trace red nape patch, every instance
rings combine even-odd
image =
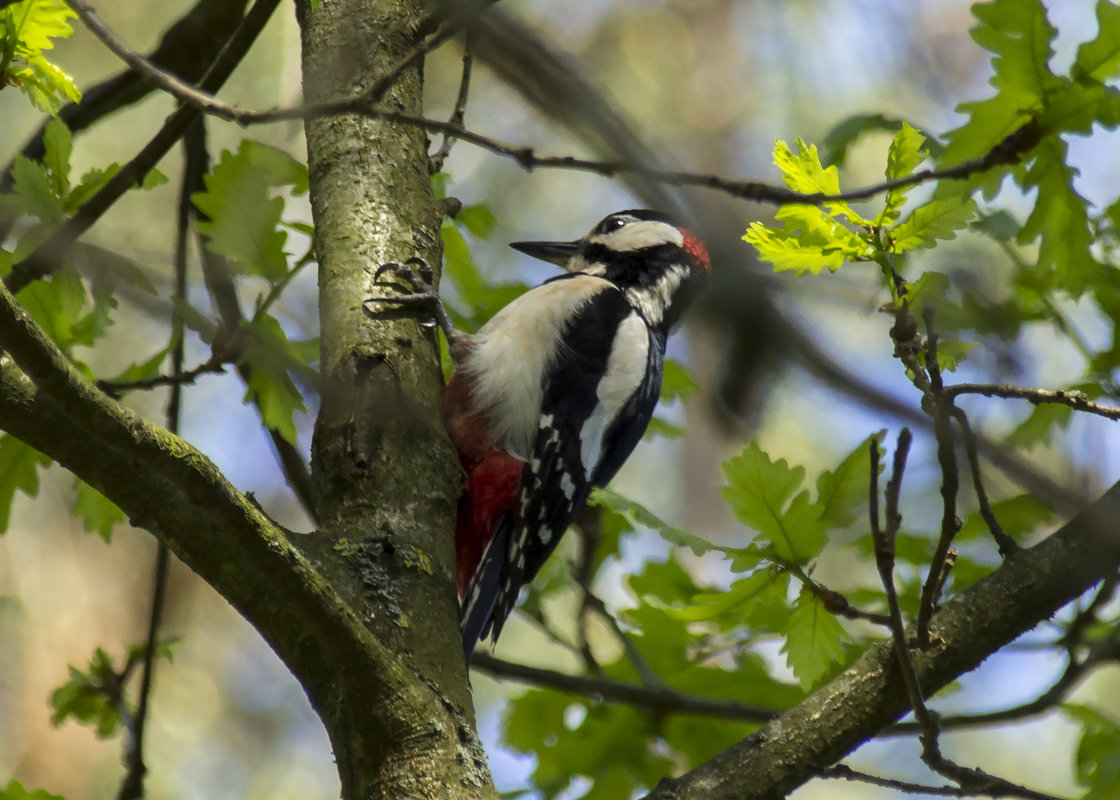
[[[707,272],[711,273],[711,265],[710,256],[707,249],[697,236],[687,229],[682,229],[683,241],[683,247]]]
[[[467,476],[464,492],[459,501],[456,531],[456,559],[459,594],[462,599],[495,530],[504,515],[515,507],[518,498],[523,461],[503,451],[494,449],[484,454],[472,463],[463,463]]]

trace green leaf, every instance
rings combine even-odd
[[[848,152],[852,145],[868,132],[896,132],[902,123],[900,119],[888,117],[880,113],[863,113],[850,116],[833,126],[824,137],[822,144],[824,151],[822,162],[832,165],[842,165],[846,160]]]
[[[456,217],[456,221],[470,232],[475,237],[481,239],[488,239],[496,226],[496,217],[485,204],[476,204],[469,206],[465,206]]]
[[[712,549],[713,545],[705,539],[690,533],[677,526],[666,523],[639,503],[603,487],[596,487],[590,496],[589,505],[600,506],[624,517],[633,525],[641,525],[656,531],[667,541],[675,546],[688,547],[698,556]]]
[[[831,527],[844,527],[852,524],[856,520],[855,510],[867,508],[871,476],[871,464],[870,449],[873,442],[880,454],[879,473],[883,468],[883,449],[881,445],[886,430],[881,430],[862,441],[834,470],[823,472],[817,480],[819,517]]]
[[[52,463],[48,457],[14,437],[6,434],[0,437],[0,534],[6,532],[9,526],[11,509],[15,494],[17,490],[31,497],[36,497],[39,488],[38,469]]]
[[[791,468],[785,460],[772,461],[755,443],[751,443],[737,456],[721,465],[729,484],[721,488],[721,493],[739,520],[756,531],[763,541],[770,546],[777,557],[791,564],[801,564],[818,554],[826,542],[826,526],[820,522],[818,509],[809,504],[807,492],[794,496],[801,488],[806,473],[803,467]]]
[[[1061,706],[1064,713],[1082,728],[1082,735],[1076,752],[1076,781],[1089,790],[1081,800],[1110,800],[1120,795],[1120,724],[1097,709],[1086,705],[1066,703]]]
[[[1049,442],[1054,427],[1067,428],[1072,417],[1073,409],[1067,406],[1056,404],[1040,404],[1033,409],[1026,419],[1008,434],[1006,441],[1008,445],[1015,447],[1028,447],[1036,444]]]
[[[42,789],[32,791],[26,789],[19,781],[13,780],[4,788],[0,788],[0,800],[67,800],[63,796],[54,794]]]
[[[934,246],[937,240],[954,240],[957,231],[967,226],[976,209],[975,203],[969,196],[952,196],[946,198],[934,200],[915,209],[906,219],[890,230],[891,251],[897,253],[916,248],[926,248]]]
[[[971,350],[977,346],[979,342],[974,342],[939,339],[937,346],[937,362],[940,370],[950,372],[955,371]]]
[[[948,144],[939,166],[951,166],[984,155],[1009,135],[1024,125],[1033,114],[1041,110],[1046,99],[1062,90],[1062,81],[1053,74],[1049,67],[1052,50],[1050,45],[1056,33],[1047,20],[1045,10],[1039,0],[998,0],[972,6],[979,25],[971,32],[975,41],[993,54],[991,83],[998,93],[987,100],[962,104],[957,110],[968,115],[966,123],[947,135]]]
[[[808,145],[798,137],[795,141],[797,148],[796,154],[783,140],[777,140],[773,153],[774,164],[782,171],[784,181],[790,189],[806,194],[836,194],[840,192],[838,170],[836,166],[824,167],[821,163],[816,145]],[[853,224],[867,224],[868,221],[851,209],[847,203],[839,201],[825,203],[831,217],[845,215]]]
[[[71,78],[61,69],[46,59],[42,51],[53,48],[53,39],[69,37],[73,31],[68,21],[77,15],[63,0],[23,0],[0,10],[0,51],[3,55],[2,67],[4,71],[0,76],[0,85],[17,85],[39,110],[54,114],[61,106],[63,97],[76,102],[81,95]]]
[[[46,125],[43,139],[45,151],[43,161],[50,174],[53,193],[60,199],[65,198],[69,191],[70,158],[72,153],[72,140],[70,131],[66,124],[57,118],[52,118]]]
[[[279,187],[291,185],[293,195],[307,190],[306,168],[281,149],[244,139],[235,155],[226,149],[211,173],[204,177],[206,189],[193,195],[191,200],[207,219],[198,221],[198,230],[208,238],[208,249],[232,259],[238,271],[263,277],[273,282],[283,279],[288,271],[288,255],[284,249],[288,234],[280,225],[286,201],[274,192]]]
[[[64,213],[64,205],[60,196],[56,193],[52,177],[46,166],[39,162],[32,161],[21,155],[17,155],[13,163],[12,174],[12,186],[14,193],[23,201],[21,212],[35,217],[45,222],[56,222],[62,220]]]
[[[243,323],[244,349],[238,362],[250,370],[244,401],[255,403],[266,426],[276,431],[290,444],[297,445],[297,433],[293,418],[295,412],[307,412],[300,393],[288,373],[291,368],[310,374],[314,373],[300,357],[300,351],[290,342],[276,319],[268,315],[263,315],[249,323]]]
[[[785,141],[777,140],[773,153],[774,164],[782,171],[784,181],[789,188],[804,194],[837,194],[840,190],[838,171],[835,165],[827,168],[822,166],[816,145],[808,145],[798,137],[795,141],[798,150],[795,154]]]
[[[843,643],[847,636],[846,632],[811,591],[803,587],[789,620],[785,643],[782,650],[787,655],[787,663],[799,680],[803,689],[807,691],[815,687],[829,672],[832,666],[840,662],[844,654]]]
[[[75,501],[72,510],[73,516],[82,519],[84,531],[97,533],[107,544],[110,540],[113,527],[126,520],[126,516],[122,510],[98,491],[80,479],[76,479],[75,485],[76,491]]]
[[[120,169],[120,164],[113,163],[104,168],[93,168],[83,174],[77,186],[72,189],[66,200],[66,207],[68,211],[75,211],[107,183]]]
[[[889,149],[885,176],[889,182],[909,176],[917,165],[927,158],[928,152],[921,148],[926,138],[917,130],[904,121],[901,128],[895,136]],[[901,209],[905,202],[907,195],[912,187],[905,187],[888,190],[883,210],[876,219],[876,224],[880,226],[893,224],[899,217]]]
[[[54,709],[51,718],[52,725],[58,726],[71,717],[80,723],[94,726],[97,738],[109,738],[122,726],[121,710],[114,701],[115,687],[119,680],[119,676],[105,650],[99,646],[92,655],[86,672],[69,666],[70,680],[52,692],[50,702]]]
[[[792,204],[781,207],[775,217],[783,223],[783,229],[777,230],[756,222],[752,223],[744,239],[758,250],[761,259],[772,263],[776,272],[791,270],[799,274],[819,274],[825,267],[834,272],[847,261],[865,258],[871,253],[869,245],[841,222],[814,206]]]
[[[1099,0],[1096,7],[1096,15],[1098,23],[1098,34],[1096,38],[1080,45],[1071,72],[1071,77],[1078,81],[1086,79],[1103,82],[1116,76],[1120,69],[1120,7],[1110,0]]]
[[[445,221],[441,227],[441,236],[444,248],[445,266],[444,277],[449,279],[459,290],[463,302],[467,308],[464,313],[452,314],[457,324],[476,329],[486,322],[503,307],[526,291],[528,287],[522,283],[514,283],[494,285],[485,281],[471,255],[464,237],[455,224]]]
[[[1046,505],[1033,496],[1024,494],[1013,498],[992,503],[991,509],[1003,532],[1012,537],[1020,540],[1051,520],[1054,514]],[[989,537],[989,528],[981,515],[978,511],[969,515],[957,535],[956,540],[963,542]]]
[[[67,352],[76,342],[74,327],[81,317],[88,298],[82,279],[73,267],[66,267],[53,273],[48,279],[33,282],[19,292],[18,297],[25,310],[60,348]]]
[[[664,363],[660,400],[666,402],[678,399],[684,401],[696,394],[699,390],[699,385],[687,370],[684,365],[675,359],[667,358]]]
[[[1020,244],[1028,244],[1040,237],[1038,264],[1040,268],[1052,270],[1058,285],[1078,297],[1103,268],[1090,252],[1093,239],[1089,221],[1087,200],[1074,189],[1073,181],[1078,171],[1064,163],[1069,148],[1059,137],[1050,137],[1037,148],[1035,161],[1018,182],[1026,190],[1037,188],[1035,207],[1022,227],[1018,240]]]
[[[78,15],[62,0],[23,0],[9,6],[0,13],[0,26],[6,27],[18,38],[19,46],[29,51],[37,51],[53,49],[53,38],[68,38],[74,32],[68,21]]]

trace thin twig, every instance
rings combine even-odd
[[[472,74],[473,61],[472,44],[470,34],[465,37],[462,61],[462,72],[456,101],[448,122],[463,128]],[[433,174],[441,172],[455,140],[452,136],[445,134],[442,140],[440,148],[429,159],[429,172]]]
[[[101,380],[96,384],[101,390],[114,397],[120,397],[124,392],[136,390],[146,390],[166,386],[178,386],[194,383],[197,378],[205,374],[223,373],[227,361],[223,356],[213,355],[197,366],[188,370],[131,381],[113,381]]]
[[[50,274],[60,268],[64,257],[73,243],[86,231],[129,189],[139,184],[155,165],[185,133],[190,124],[199,114],[199,110],[189,105],[184,105],[171,115],[160,130],[136,156],[126,164],[71,217],[22,261],[14,265],[4,282],[9,291],[15,293],[32,281]],[[215,91],[220,88],[245,55],[281,0],[256,0],[201,80],[200,85],[205,91]]]
[[[888,599],[894,648],[921,740],[923,761],[935,772],[956,782],[966,795],[984,795],[994,797],[1014,796],[1035,800],[1054,800],[1053,796],[1022,787],[978,770],[964,768],[943,757],[938,744],[940,729],[938,717],[926,705],[912,657],[894,581],[894,541],[901,523],[898,501],[901,483],[911,439],[909,429],[904,429],[900,433],[886,495],[886,528],[878,529],[876,514],[873,518],[876,564]],[[939,383],[940,376],[936,373],[930,377],[935,386]],[[873,474],[873,480],[877,485],[877,474]]]
[[[1005,138],[983,156],[946,169],[929,169],[898,179],[851,191],[833,194],[795,192],[783,187],[756,181],[731,180],[718,175],[654,169],[628,162],[581,159],[569,156],[540,156],[531,147],[509,144],[466,129],[460,125],[401,113],[378,105],[379,100],[400,74],[418,58],[457,32],[459,26],[448,21],[432,38],[418,46],[393,70],[360,95],[269,110],[244,109],[220,100],[209,91],[188,86],[172,76],[159,79],[161,87],[186,104],[202,112],[243,126],[350,113],[416,126],[476,145],[496,154],[512,158],[524,168],[559,168],[591,172],[609,177],[622,173],[634,174],[672,185],[704,187],[724,192],[739,199],[778,204],[800,203],[814,205],[830,202],[862,200],[896,189],[939,180],[962,179],[1001,165],[1016,163],[1035,146],[1045,133],[1035,121],[1029,121]],[[154,79],[160,69],[114,36],[112,49]],[[82,0],[74,0],[73,7],[92,14]]]
[[[917,623],[917,640],[920,648],[930,647],[930,623],[934,612],[939,604],[941,592],[952,564],[951,545],[960,527],[960,521],[957,515],[957,497],[959,490],[959,472],[956,460],[954,435],[951,420],[952,399],[944,396],[942,376],[937,361],[938,337],[933,326],[933,306],[927,306],[923,311],[927,332],[925,367],[929,383],[929,392],[923,399],[923,407],[933,420],[939,466],[942,474],[941,494],[943,511],[939,538],[922,590]]]
[[[1048,390],[1005,385],[965,383],[945,387],[944,392],[947,397],[952,398],[964,394],[978,394],[990,397],[1025,399],[1035,405],[1046,404],[1060,404],[1078,410],[1104,417],[1111,420],[1120,420],[1120,408],[1103,405],[1090,401],[1087,395],[1079,391],[1057,390]]]
[[[144,731],[149,712],[150,696],[170,565],[170,553],[163,541],[158,541],[147,633],[136,714],[128,725],[129,735],[125,758],[126,772],[117,795],[117,800],[137,800],[144,796],[144,780],[147,770],[143,755]],[[187,292],[187,252],[192,211],[191,195],[194,190],[191,179],[192,166],[188,143],[185,148],[184,168],[178,208],[174,266],[175,274],[174,299],[185,303]],[[173,347],[171,369],[173,375],[182,376],[185,355],[184,324],[180,315],[173,313],[171,317]],[[166,417],[167,430],[179,434],[181,422],[183,380],[171,382]]]
[[[737,721],[764,722],[776,718],[781,712],[776,710],[685,694],[666,687],[651,687],[625,683],[601,677],[581,676],[509,662],[478,651],[472,657],[471,668],[498,678],[506,678],[575,695],[590,696],[632,704],[658,714],[671,713],[687,713]]]
[[[865,783],[910,794],[922,794],[946,797],[963,798],[971,794],[956,786],[931,786],[886,778],[855,770],[843,764],[837,764],[824,770],[819,774],[819,778],[830,779],[840,779]]]
[[[939,720],[941,730],[953,730],[995,726],[1043,714],[1053,710],[1066,699],[1070,692],[1086,678],[1090,672],[1100,666],[1120,661],[1120,643],[1113,638],[1093,645],[1083,659],[1069,662],[1062,674],[1050,687],[1028,702],[1004,709],[980,713],[942,716]],[[899,722],[878,733],[877,738],[905,735],[921,732],[920,726],[912,722]]]
[[[952,405],[949,410],[961,428],[974,488],[978,501],[980,513],[998,547],[1000,555],[1005,558],[1018,551],[1019,546],[1002,528],[992,509],[982,478],[976,438],[965,411]]]

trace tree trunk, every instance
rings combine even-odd
[[[322,363],[322,404],[314,436],[312,467],[319,498],[321,529],[304,547],[331,584],[345,588],[343,596],[376,639],[413,679],[405,697],[361,688],[376,676],[361,672],[342,677],[339,696],[314,698],[335,747],[344,798],[493,796],[493,787],[474,730],[473,713],[459,637],[452,534],[459,481],[458,461],[440,422],[438,395],[442,380],[436,338],[417,325],[411,312],[370,316],[363,311],[364,300],[401,291],[402,286],[373,286],[372,274],[379,264],[418,256],[436,267],[440,264],[439,216],[427,168],[427,140],[424,132],[353,115],[339,115],[309,120],[306,125],[312,206],[318,238]],[[310,100],[358,95],[389,71],[415,46],[422,4],[395,0],[324,0],[313,7],[301,5],[305,97]],[[422,71],[415,66],[405,72],[380,102],[405,113],[421,114]]]

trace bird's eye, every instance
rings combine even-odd
[[[606,234],[624,227],[628,222],[627,218],[612,216],[603,220],[598,227],[597,233],[602,234]]]

